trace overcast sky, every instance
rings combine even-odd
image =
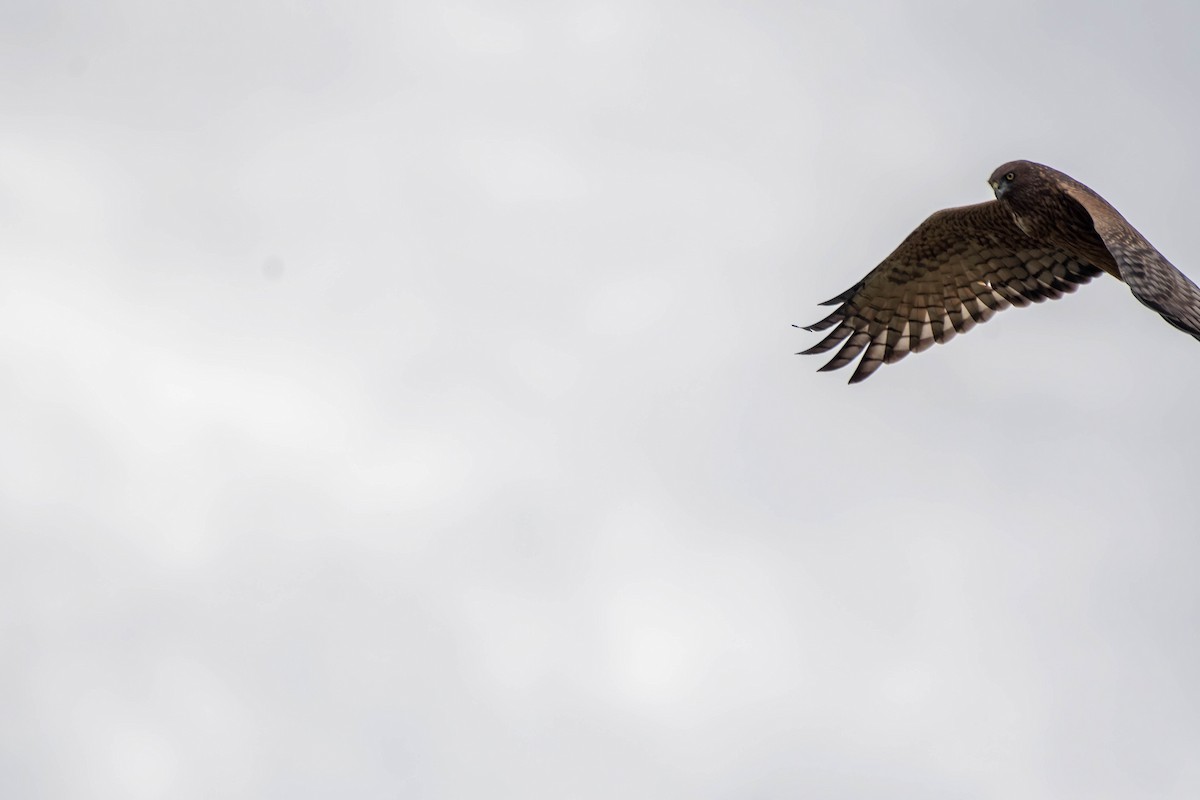
[[[818,338],[792,328],[824,316],[817,304],[854,284],[932,210],[988,199],[991,169],[1015,157],[1045,161],[1097,189],[1184,271],[1200,278],[1198,10],[1193,4],[714,2],[59,2],[11,0],[0,8],[0,796],[16,798],[639,798],[1190,799],[1200,795],[1200,414],[1200,343],[1170,327],[1106,276],[1060,302],[1007,312],[952,343],[887,367],[858,387],[796,354]]]

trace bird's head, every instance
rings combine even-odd
[[[1034,180],[1037,176],[1032,163],[1027,161],[1016,161],[1006,163],[995,170],[989,179],[989,183],[993,189],[997,200],[1004,200],[1007,196],[1012,199],[1011,193]]]

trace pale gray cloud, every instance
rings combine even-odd
[[[902,362],[855,388],[794,354],[813,340],[788,324],[816,321],[819,302],[857,281],[933,209],[987,198],[986,175],[1003,160],[1033,157],[1068,171],[1107,196],[1182,269],[1200,278],[1191,204],[1199,69],[1193,7],[1018,3],[538,3],[313,4],[9,3],[0,13],[0,254],[0,530],[3,538],[0,790],[7,797],[1003,798],[1193,798],[1200,786],[1195,588],[1199,350],[1107,277],[1054,305],[1006,313],[950,346]]]

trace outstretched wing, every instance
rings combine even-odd
[[[1086,210],[1101,240],[1116,262],[1121,278],[1139,301],[1157,312],[1171,325],[1200,339],[1200,288],[1172,264],[1109,204],[1093,191],[1076,182],[1062,184],[1067,194]]]
[[[849,383],[862,382],[883,364],[896,362],[911,352],[919,352],[991,318],[997,310],[1061,297],[1100,273],[1097,267],[1075,255],[1027,237],[997,201],[943,210],[932,215],[907,237],[895,251],[852,288],[822,305],[839,305],[831,315],[805,329],[812,331],[833,330],[804,354],[824,353],[840,345],[839,351],[820,371],[839,369],[862,355]]]

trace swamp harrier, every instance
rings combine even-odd
[[[1174,326],[1200,340],[1200,289],[1155,249],[1117,210],[1091,189],[1057,170],[1029,161],[1013,161],[998,168],[989,178],[996,200],[936,212],[907,237],[894,252],[853,287],[821,305],[837,305],[832,315],[804,329],[811,331],[833,330],[804,354],[823,353],[841,345],[839,351],[820,371],[842,368],[862,355],[849,381],[854,384],[867,378],[879,367],[948,340],[1011,305],[1019,306],[1060,298],[1104,271],[1127,284],[1135,297]]]

